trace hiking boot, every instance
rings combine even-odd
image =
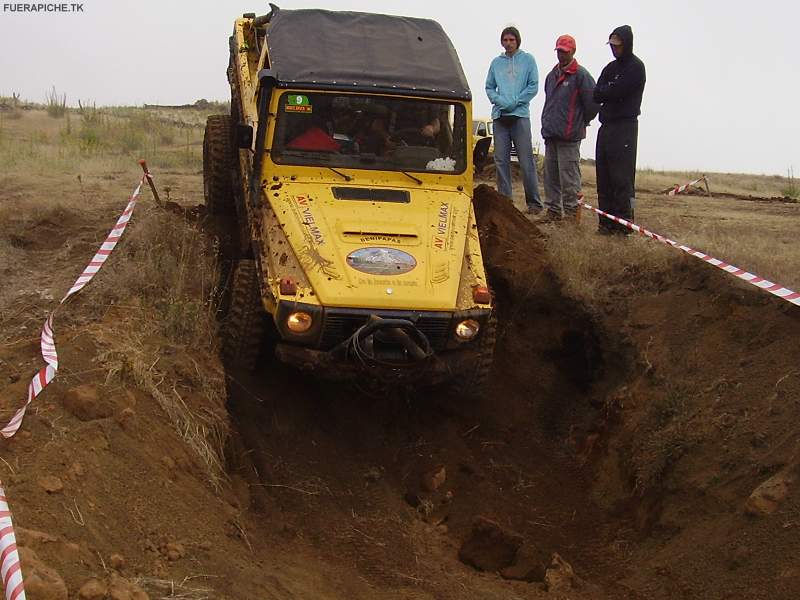
[[[537,222],[540,224],[561,223],[563,219],[561,215],[557,213],[547,210],[546,214]]]

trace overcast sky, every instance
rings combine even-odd
[[[480,2],[350,0],[278,1],[283,8],[318,8],[378,12],[436,19],[445,28],[455,45],[473,92],[475,115],[490,113],[483,82],[490,59],[500,53],[499,32],[510,23],[521,29],[523,49],[532,53],[538,62],[542,81],[555,62],[554,43],[559,34],[570,33],[577,39],[577,58],[596,78],[611,56],[605,43],[612,28],[625,23],[633,27],[635,52],[647,66],[647,82],[640,120],[639,167],[781,174],[792,166],[800,177],[800,120],[795,113],[800,100],[800,77],[796,68],[800,9],[793,1],[711,0],[636,1]],[[101,105],[180,104],[200,99],[229,99],[225,71],[228,59],[227,41],[235,18],[244,12],[267,13],[268,3],[250,0],[83,0],[83,11],[60,14],[12,13],[5,4],[0,15],[0,96],[17,92],[27,99],[42,102],[51,86],[66,94],[71,105],[81,98]],[[532,102],[533,129],[538,132],[544,90]],[[593,124],[581,152],[592,158],[597,124]]]

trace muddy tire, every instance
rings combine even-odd
[[[480,398],[486,393],[492,364],[496,339],[496,319],[493,311],[488,320],[480,338],[477,342],[479,346],[479,352],[478,356],[469,369],[461,373],[450,385],[450,394],[458,397],[469,398]]]
[[[226,315],[221,324],[220,329],[223,362],[227,368],[251,371],[255,369],[266,327],[266,315],[261,302],[257,268],[254,260],[241,260],[236,262],[231,280],[230,295]]]
[[[207,120],[203,144],[203,176],[205,204],[208,212],[214,215],[236,215],[236,211],[234,191],[234,171],[236,167],[236,154],[233,149],[231,127],[231,117],[227,115],[210,115]]]

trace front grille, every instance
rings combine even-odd
[[[332,188],[333,193],[335,198],[339,200],[369,201],[376,202],[385,202],[406,203],[410,203],[410,195],[408,191],[402,190],[379,188],[361,188],[336,186]]]
[[[320,344],[321,349],[327,350],[348,339],[358,328],[367,323],[370,315],[374,314],[382,318],[388,318],[405,319],[415,323],[416,327],[427,337],[433,349],[438,351],[445,348],[450,334],[451,318],[450,313],[428,313],[376,311],[350,309],[326,310]]]

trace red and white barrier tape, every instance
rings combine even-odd
[[[27,401],[15,414],[6,426],[0,430],[0,435],[6,438],[12,437],[18,430],[28,406],[54,378],[58,369],[58,358],[55,345],[53,323],[54,312],[49,315],[44,324],[41,335],[41,353],[44,360],[47,364],[34,376],[29,385]],[[127,205],[109,234],[92,259],[58,305],[63,305],[69,298],[80,291],[93,279],[115,247],[124,232],[131,217],[143,184],[148,175],[144,175],[130,197]]]
[[[695,180],[683,185],[679,186],[676,185],[674,189],[671,190],[666,194],[672,196],[682,192],[694,185],[707,180],[705,175]]]
[[[0,573],[5,591],[5,600],[26,600],[19,556],[11,517],[11,513],[5,497],[5,492],[1,484],[0,487]]]
[[[640,234],[676,248],[690,255],[698,258],[734,276],[795,305],[800,306],[800,293],[794,291],[741,269],[735,266],[679,243],[628,221],[605,212],[590,205],[579,199],[579,204],[584,208],[625,226]]]
[[[21,569],[11,517],[11,513],[5,497],[5,492],[0,482],[0,574],[2,578],[6,600],[26,600]],[[53,322],[56,308],[46,319],[42,330],[40,343],[42,357],[46,364],[33,378],[28,387],[27,401],[14,415],[9,422],[0,432],[3,438],[11,438],[19,429],[28,406],[54,378],[58,369],[58,357],[55,344]],[[109,234],[87,266],[60,302],[59,306],[63,305],[69,298],[82,290],[99,271],[121,238],[132,216],[143,182],[152,177],[146,170],[144,175],[130,197],[127,205]]]

